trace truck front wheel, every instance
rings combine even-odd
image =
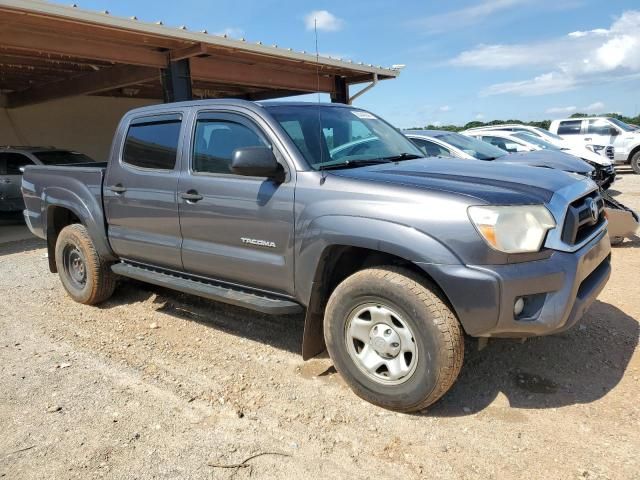
[[[464,342],[461,326],[450,309],[434,292],[434,287],[409,270],[393,267],[380,267],[362,270],[345,279],[330,296],[325,313],[324,332],[327,348],[336,368],[356,394],[371,403],[394,411],[409,412],[421,410],[437,401],[451,388],[461,369],[464,352]]]
[[[90,305],[96,304],[105,301],[112,295],[116,285],[116,276],[111,270],[109,264],[100,258],[85,227],[80,224],[74,224],[66,227],[60,232],[56,242],[55,255],[56,264],[62,284],[69,295],[77,302]]]
[[[630,163],[633,170],[635,174],[640,174],[640,151],[637,151],[632,157]]]

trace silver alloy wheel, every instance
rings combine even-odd
[[[349,316],[345,325],[345,339],[348,352],[357,367],[370,378],[381,384],[390,385],[400,384],[408,380],[414,372],[417,364],[418,352],[413,333],[408,323],[395,311],[382,303],[368,303],[356,307]]]

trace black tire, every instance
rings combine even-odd
[[[378,267],[360,271],[345,279],[334,291],[329,299],[325,313],[324,332],[327,348],[336,368],[355,393],[366,401],[387,409],[403,412],[419,411],[431,405],[442,397],[453,385],[461,369],[464,355],[464,337],[460,324],[450,309],[435,293],[435,287],[409,270],[393,267]],[[361,342],[351,337],[347,330],[352,321],[362,322],[363,317],[356,317],[363,307],[368,308],[396,312],[401,318],[397,324],[407,323],[416,353],[415,367],[397,384],[390,385],[378,376],[385,376],[384,368],[380,371],[365,373],[363,363],[358,364],[353,356]],[[374,350],[375,337],[371,337],[371,342],[365,347]],[[374,332],[374,320],[372,316],[370,334]],[[353,351],[348,343],[353,342]],[[362,356],[364,348],[358,353]]]
[[[635,174],[640,174],[640,151],[637,151],[632,157],[630,163],[633,170]]]
[[[116,286],[116,277],[110,268],[110,264],[100,258],[85,227],[80,224],[74,224],[66,227],[61,231],[56,241],[55,254],[55,260],[60,279],[67,293],[77,302],[89,305],[97,304],[110,298]]]

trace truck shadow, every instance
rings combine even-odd
[[[8,255],[46,248],[46,243],[44,240],[34,237],[29,239],[4,242],[2,241],[2,237],[0,232],[0,257]]]
[[[506,421],[526,421],[526,416],[512,409],[529,409],[556,408],[570,405],[591,403],[603,397],[620,382],[630,361],[638,342],[640,328],[638,321],[612,305],[596,301],[580,324],[570,330],[559,335],[530,339],[523,344],[510,340],[494,340],[482,351],[468,351],[460,377],[448,394],[440,402],[420,415],[448,417],[462,416],[481,412],[487,408],[487,414],[507,417]]]
[[[634,248],[640,248],[640,236],[636,235],[634,235],[630,238],[628,238],[623,241],[623,243],[618,244],[612,247],[617,249]]]
[[[155,310],[182,319],[196,322],[232,335],[271,345],[275,348],[288,351],[297,354],[301,353],[304,319],[304,314],[292,315],[272,316],[230,305],[213,301],[133,280],[124,280],[120,285],[114,296],[100,308],[110,308],[116,305],[130,303],[130,295],[122,295],[123,291],[134,292],[137,300],[142,301],[155,294],[154,304]]]

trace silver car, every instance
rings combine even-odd
[[[61,165],[95,163],[93,159],[81,153],[49,147],[0,147],[0,212],[11,212],[23,210],[24,206],[21,191],[22,170],[25,166],[34,165]]]

